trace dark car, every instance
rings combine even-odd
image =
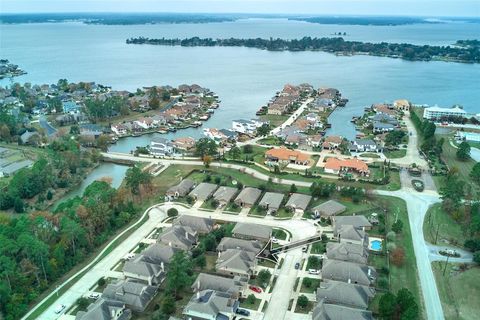
[[[300,264],[298,261],[295,265],[295,269],[299,269],[300,268]]]
[[[236,312],[237,314],[245,316],[249,316],[250,314],[250,312],[248,310],[244,309],[237,309]]]

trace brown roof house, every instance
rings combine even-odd
[[[325,280],[320,283],[316,293],[317,301],[323,301],[324,303],[342,305],[347,307],[367,309],[369,301],[375,296],[375,288],[366,286],[330,280]]]
[[[206,290],[213,290],[230,294],[233,298],[240,298],[246,290],[248,286],[248,278],[239,276],[236,276],[232,278],[218,275],[207,274],[205,273],[200,273],[191,287],[194,293],[199,292]]]
[[[368,260],[368,252],[367,248],[363,245],[359,244],[355,244],[343,242],[339,243],[333,242],[328,242],[326,248],[326,255],[328,259],[338,260],[343,261],[352,262],[362,264],[366,264]]]
[[[310,195],[308,195],[297,193],[292,193],[290,197],[285,206],[286,208],[290,209],[295,212],[303,214],[307,208],[312,198]]]
[[[345,206],[338,202],[334,200],[329,200],[311,209],[316,219],[317,218],[321,217],[324,218],[329,218],[338,214],[342,213],[346,210],[346,206]]]
[[[372,285],[375,281],[376,277],[376,270],[372,267],[362,264],[329,259],[327,259],[323,264],[321,273],[322,279],[326,279],[368,286]]]
[[[232,231],[233,237],[242,239],[251,240],[258,240],[264,242],[269,241],[272,233],[272,228],[268,226],[256,224],[238,222]]]

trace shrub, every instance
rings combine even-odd
[[[301,308],[305,308],[307,307],[309,302],[308,298],[304,295],[302,295],[298,297],[297,303]]]
[[[255,304],[256,298],[254,294],[250,294],[246,299],[246,302],[251,305]]]
[[[304,278],[303,280],[303,284],[306,288],[310,288],[312,285],[312,280],[309,278]]]
[[[392,230],[396,233],[401,233],[403,228],[403,222],[401,220],[397,220],[397,221],[393,223],[392,228]]]
[[[105,286],[106,282],[105,278],[103,277],[99,279],[97,283],[98,285],[98,286],[102,287]]]
[[[391,252],[397,248],[396,244],[392,242],[388,242],[386,246],[387,250]]]
[[[383,289],[388,289],[388,280],[387,278],[382,276],[382,277],[379,278],[377,282],[378,286]]]
[[[90,303],[88,299],[85,297],[81,297],[79,298],[78,298],[76,302],[77,302],[79,309],[83,310],[87,308],[88,307]]]
[[[387,233],[387,240],[394,242],[396,238],[396,233],[393,231],[391,231]]]
[[[167,213],[168,217],[176,217],[178,214],[178,210],[175,208],[171,208],[167,210]]]

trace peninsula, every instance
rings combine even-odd
[[[11,63],[10,63],[8,59],[0,59],[0,79],[9,78],[11,78],[25,74],[26,74],[26,72],[18,67],[19,66]]]
[[[480,63],[480,50],[477,46],[461,47],[439,46],[389,43],[383,42],[379,43],[375,43],[355,41],[345,41],[342,37],[326,38],[320,38],[304,37],[300,39],[284,39],[276,38],[264,39],[260,38],[250,39],[231,38],[227,39],[221,39],[203,38],[196,37],[181,39],[169,39],[163,38],[153,39],[142,37],[126,39],[126,44],[145,44],[171,46],[198,47],[213,47],[217,46],[230,47],[245,47],[254,48],[271,51],[320,51],[332,53],[339,55],[367,55],[397,58],[413,61],[442,61],[466,63]]]

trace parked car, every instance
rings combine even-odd
[[[309,268],[308,273],[314,275],[318,275],[320,274],[320,270],[314,269],[310,269]]]
[[[57,314],[60,314],[66,307],[65,305],[61,304],[59,305],[57,305],[55,309],[54,308],[54,312]]]
[[[245,316],[249,316],[250,314],[250,312],[248,310],[244,309],[237,309],[236,312],[237,314]]]
[[[100,297],[100,293],[94,292],[92,292],[89,296],[89,298],[96,300]]]
[[[309,247],[302,247],[302,252],[307,252],[308,248]]]
[[[263,290],[259,287],[253,286],[249,286],[249,289],[257,293],[261,293],[262,291]]]
[[[279,242],[279,240],[274,237],[272,237],[271,240],[271,242],[275,244]]]
[[[298,261],[295,265],[295,269],[299,269],[300,268],[300,264]]]
[[[134,258],[135,257],[135,253],[130,253],[126,256],[126,260],[130,260]]]

